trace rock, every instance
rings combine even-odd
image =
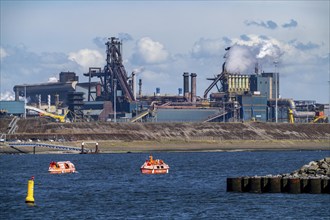
[[[298,177],[302,178],[303,176],[304,178],[321,177],[330,178],[330,157],[327,157],[318,161],[312,161],[307,164],[302,166],[299,170],[293,171],[292,173],[288,174],[282,174],[283,177]]]
[[[330,157],[325,157],[324,160],[326,163],[330,164]]]
[[[329,165],[326,163],[322,163],[320,166],[320,168],[325,169],[325,170],[329,169]]]

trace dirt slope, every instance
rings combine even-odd
[[[18,139],[22,140],[33,139],[45,140],[54,139],[62,139],[66,141],[87,140],[109,140],[132,141],[167,140],[189,141],[192,140],[264,140],[268,141],[277,140],[330,140],[330,124],[313,124],[261,123],[122,123],[100,122],[64,123],[54,123],[50,122],[45,119],[22,119],[18,121],[18,128],[15,134],[11,135],[7,135],[7,139]],[[6,133],[8,129],[9,119],[0,119],[0,133]]]

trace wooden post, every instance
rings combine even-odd
[[[309,178],[310,184],[310,193],[316,194],[320,194],[322,191],[321,182],[321,178],[311,178],[310,180]]]
[[[280,177],[271,177],[269,180],[269,192],[274,193],[280,193],[281,191],[281,182],[282,178]]]
[[[250,183],[249,193],[250,192],[255,193],[259,193],[263,192],[261,190],[261,178],[259,177],[253,177],[249,179]]]
[[[81,154],[84,154],[84,142],[82,142],[81,147]]]
[[[288,182],[289,188],[289,193],[295,193],[293,194],[301,193],[300,179],[298,178],[290,178]]]
[[[95,151],[95,153],[98,153],[99,149],[98,151],[98,142],[96,142]]]

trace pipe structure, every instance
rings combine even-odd
[[[183,77],[183,89],[184,97],[187,99],[189,99],[189,74],[188,72],[184,72]]]
[[[292,111],[293,116],[296,118],[304,118],[309,117],[311,118],[315,116],[315,112],[307,111],[297,111],[295,105],[294,101],[291,99],[278,99],[277,102],[280,105],[284,105],[289,107]],[[276,100],[272,99],[269,101],[273,104]]]
[[[195,73],[191,73],[190,77],[191,75],[191,102],[195,103],[196,101],[196,78],[197,74]]]

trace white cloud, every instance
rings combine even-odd
[[[8,101],[10,100],[14,100],[15,97],[13,92],[7,91],[6,91],[0,94],[0,100],[4,100]]]
[[[154,92],[156,88],[161,88],[161,92],[162,94],[166,93],[171,92],[172,88],[169,90],[168,88],[174,85],[175,83],[170,79],[172,78],[170,74],[166,72],[163,72],[151,70],[145,70],[138,75],[138,78],[141,78],[143,83],[142,90],[144,94],[148,94],[150,95]]]
[[[137,42],[134,54],[132,56],[132,60],[134,63],[143,64],[159,64],[163,63],[167,61],[169,57],[169,53],[168,52],[163,45],[159,42],[155,41],[148,37],[143,37]]]
[[[158,83],[163,82],[167,80],[169,80],[168,74],[164,73],[156,72],[150,70],[146,70],[141,73],[141,77],[147,82],[156,82]]]
[[[224,43],[223,39],[207,39],[201,38],[193,45],[192,52],[192,56],[196,58],[203,58],[215,56],[220,56],[223,51],[225,46]]]
[[[47,82],[50,77],[57,77],[60,72],[65,71],[72,71],[77,73],[78,75],[82,73],[78,64],[69,60],[66,54],[62,53],[58,53],[44,52],[40,54],[31,51],[27,49],[27,47],[22,44],[15,46],[7,46],[3,48],[9,56],[2,60],[1,61],[1,84],[0,88],[2,93],[5,91],[11,91],[15,85],[25,84],[31,84]]]
[[[177,92],[177,87],[182,86],[182,73],[185,71],[198,73],[198,95],[202,94],[210,83],[204,78],[211,77],[221,72],[225,48],[235,44],[247,47],[255,58],[258,54],[264,71],[274,71],[274,57],[279,56],[279,65],[281,77],[288,77],[280,85],[282,97],[289,97],[293,89],[297,90],[295,95],[306,91],[306,99],[328,100],[328,95],[322,95],[324,86],[306,90],[313,80],[328,86],[329,71],[329,1],[303,2],[289,1],[281,2],[257,1],[252,4],[248,1],[241,2],[239,6],[234,2],[211,1],[206,4],[202,1],[187,2],[183,1],[171,2],[156,2],[149,5],[138,1],[133,5],[114,1],[89,3],[85,2],[69,3],[61,1],[58,3],[40,4],[40,1],[33,4],[14,3],[2,4],[3,8],[0,21],[2,29],[1,52],[1,91],[11,90],[15,84],[47,82],[48,78],[62,71],[73,71],[81,76],[91,66],[105,66],[105,42],[108,37],[119,37],[124,39],[122,48],[125,68],[129,74],[135,67],[142,66],[149,72],[137,74],[145,82],[143,90],[154,90],[158,84],[162,91]],[[110,29],[104,28],[114,16],[121,22],[113,22]],[[79,16],[91,11],[99,11],[93,17]],[[144,25],[143,29],[136,26],[136,22]],[[21,42],[27,47],[15,47]],[[94,54],[91,50],[99,50],[101,54]],[[81,82],[87,81],[86,77],[79,77]],[[49,13],[55,9],[61,14]],[[243,21],[251,21],[249,27]],[[195,16],[203,13],[208,16]],[[84,30],[88,25],[89,31]],[[82,48],[89,48],[84,52]],[[298,88],[298,84],[305,87]],[[313,75],[313,79],[308,78]]]
[[[101,53],[99,51],[87,49],[81,49],[80,51],[74,52],[69,53],[68,59],[77,63],[82,67],[84,71],[88,71],[88,68],[91,67],[103,67],[105,63],[105,59]]]
[[[0,58],[1,60],[6,57],[8,56],[8,54],[4,48],[0,48]]]

